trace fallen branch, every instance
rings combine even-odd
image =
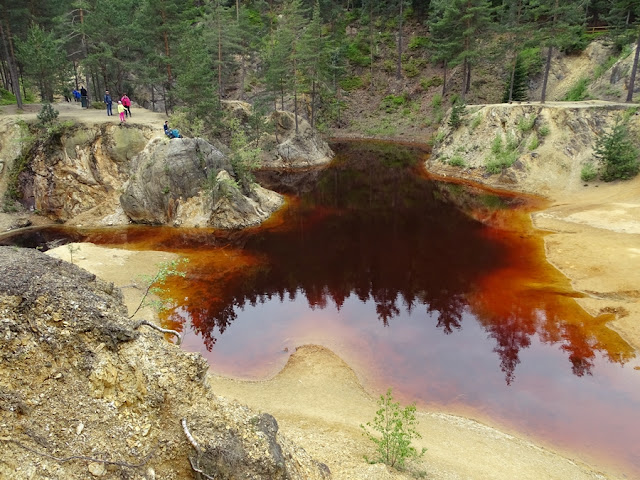
[[[189,457],[189,461],[193,470],[203,476],[209,480],[216,480],[215,477],[210,476],[202,471],[199,467],[199,460],[202,454],[201,448],[195,439],[190,432],[188,428],[187,423],[185,417],[181,421],[184,432],[189,442],[194,448],[196,451],[197,455],[195,463],[191,457]]]
[[[176,345],[181,345],[182,340],[180,332],[170,329],[165,329],[145,320],[137,322],[133,328],[137,330],[140,326],[145,325],[160,332],[167,334],[171,334],[177,337]]]
[[[117,461],[104,460],[92,457],[79,455],[75,455],[68,457],[57,457],[47,453],[38,451],[14,439],[7,437],[0,437],[0,441],[13,443],[26,450],[37,455],[54,460],[60,463],[64,463],[75,460],[80,460],[109,465],[119,466],[133,469],[140,468],[146,465],[156,449],[154,449],[147,455],[141,463],[137,464],[130,464],[125,462]]]

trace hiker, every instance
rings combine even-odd
[[[168,121],[165,121],[164,126],[164,132],[167,136],[167,137],[171,139],[174,138],[182,138],[182,137],[179,133],[178,129],[170,129],[168,125]]]
[[[125,115],[129,117],[131,116],[131,109],[130,111],[131,102],[129,98],[126,93],[122,96],[121,101],[122,103],[125,108]]]
[[[81,104],[82,108],[88,108],[88,93],[84,86],[81,86],[80,92],[81,98]]]
[[[112,110],[112,99],[108,90],[106,90],[105,92],[104,101],[105,105],[106,103],[107,112],[107,116],[111,116],[113,115]]]
[[[125,118],[125,114],[126,110],[123,104],[122,105],[122,101],[118,101],[118,104],[117,109],[119,113],[120,119],[120,123],[126,122]]]
[[[79,102],[81,95],[79,91],[78,91],[75,87],[72,92],[74,98],[76,103]]]

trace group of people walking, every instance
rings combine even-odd
[[[119,114],[121,123],[126,122],[126,118],[132,116],[130,106],[131,108],[131,101],[126,92],[117,103],[117,110]],[[81,85],[80,90],[73,89],[72,94],[76,102],[81,102],[82,108],[88,108],[88,93],[85,87]],[[113,99],[108,89],[106,90],[103,100],[107,110],[107,116],[112,116]]]
[[[126,122],[126,117],[132,116],[130,108],[131,104],[131,100],[129,98],[126,93],[118,100],[117,109],[121,123]],[[107,91],[106,89],[104,97],[104,103],[106,104],[107,112],[107,116],[113,116],[112,108],[113,100],[108,89]]]

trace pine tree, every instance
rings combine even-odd
[[[602,166],[600,173],[601,179],[607,182],[620,179],[623,180],[632,178],[636,176],[640,169],[639,152],[630,136],[627,124],[624,120],[617,118],[611,132],[604,134],[598,138],[594,152],[595,157],[599,160]]]
[[[505,90],[502,100],[503,103],[509,103],[512,101],[526,101],[528,98],[528,75],[521,56],[517,54],[512,74],[506,83]]]
[[[612,35],[620,45],[625,45],[631,42],[635,42],[635,50],[634,59],[627,92],[626,102],[632,102],[638,66],[638,61],[640,53],[640,3],[634,0],[614,0],[609,13],[606,18],[611,26],[611,31]]]
[[[52,102],[56,87],[60,87],[64,80],[64,73],[65,55],[59,41],[49,32],[45,32],[43,28],[35,23],[29,30],[27,40],[16,42],[17,56],[23,66],[24,73],[38,84],[42,101]]]

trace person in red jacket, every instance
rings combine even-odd
[[[122,96],[121,100],[122,104],[125,108],[125,115],[128,117],[132,116],[130,108],[131,102],[129,98],[126,93]]]

